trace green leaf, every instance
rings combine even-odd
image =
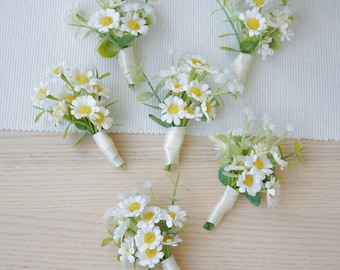
[[[145,79],[143,75],[141,74],[136,75],[133,79],[133,80],[136,84],[145,82]]]
[[[258,45],[260,40],[255,36],[251,36],[253,37],[247,37],[241,40],[240,43],[240,48],[241,52],[250,54],[254,53],[257,48]]]
[[[302,144],[300,140],[296,139],[294,143],[294,146],[295,152],[300,152],[303,148]]]
[[[75,126],[80,130],[86,130],[87,132],[88,128],[85,124],[76,123]]]
[[[160,110],[162,109],[157,105],[155,105],[144,103],[142,104],[146,106],[147,106],[153,109]]]
[[[136,36],[130,34],[126,34],[121,38],[119,39],[118,44],[119,47],[122,48],[128,47],[131,43],[136,37]]]
[[[218,177],[221,183],[226,186],[231,185],[233,178],[229,176],[226,175],[224,169],[225,168],[220,168],[218,172]]]
[[[87,132],[84,132],[79,135],[81,136],[78,136],[78,137],[74,143],[73,146],[77,146],[84,138],[87,134]]]
[[[120,50],[121,49],[114,44],[108,40],[103,40],[99,45],[99,46],[97,50],[100,55],[105,58],[111,58],[117,55]]]
[[[35,123],[39,121],[41,117],[45,112],[46,111],[44,111],[40,112],[35,118],[34,121]]]
[[[138,93],[136,97],[137,101],[142,102],[144,102],[148,100],[154,96],[154,93],[150,92],[142,92]]]
[[[162,127],[169,128],[170,126],[169,124],[161,120],[153,115],[149,114],[149,117],[158,124],[162,126]]]
[[[233,35],[234,35],[236,34],[230,33],[228,34],[222,34],[217,37],[222,38],[227,37]]]
[[[103,239],[101,243],[101,247],[105,247],[106,246],[113,241],[113,238],[112,237],[108,237],[104,239]]]
[[[251,196],[246,192],[245,191],[244,195],[253,205],[257,207],[258,206],[260,205],[261,200],[260,193],[256,193],[256,195],[255,196]]]
[[[225,46],[221,46],[220,49],[228,51],[239,52],[239,50],[234,49],[230,47]]]
[[[94,31],[92,30],[88,30],[85,34],[83,38],[85,39],[89,37],[90,35],[94,33]]]
[[[275,51],[279,50],[280,49],[280,45],[279,41],[275,38],[272,38],[272,41],[269,45],[269,47]]]
[[[102,79],[111,75],[111,74],[112,73],[108,72],[104,74],[99,77],[99,79]]]

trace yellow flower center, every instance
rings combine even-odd
[[[100,93],[104,90],[103,89],[101,86],[97,85],[95,85],[95,87],[94,87],[96,92],[99,94]]]
[[[255,162],[254,163],[255,166],[260,170],[264,168],[264,164],[263,164],[262,160],[261,160],[257,158]]]
[[[112,17],[108,16],[105,16],[100,19],[100,23],[105,26],[107,26],[113,23],[113,21]]]
[[[67,95],[66,95],[64,99],[69,101],[72,102],[75,98],[75,96],[71,94]]]
[[[129,247],[126,247],[125,252],[130,253],[130,251]]]
[[[128,208],[129,211],[132,212],[133,212],[140,209],[140,203],[136,202],[134,202],[130,204]]]
[[[85,105],[83,105],[79,107],[79,113],[83,115],[87,115],[91,113],[92,109],[91,106]]]
[[[186,107],[185,109],[189,114],[194,115],[194,111],[193,108],[189,107]]]
[[[202,61],[198,59],[194,58],[191,59],[191,60],[193,64],[198,64],[203,65]]]
[[[191,91],[191,94],[196,96],[197,97],[201,97],[202,94],[200,89],[196,87],[192,87],[194,88],[191,88],[190,93]]]
[[[105,118],[104,114],[101,112],[98,112],[96,113],[98,117],[99,115],[99,117],[95,119],[96,123],[101,124],[104,122]]]
[[[171,104],[168,108],[168,112],[171,114],[177,114],[179,111],[179,106],[176,104]]]
[[[154,242],[156,238],[154,233],[153,232],[149,232],[145,234],[143,239],[144,243],[149,244],[155,243]]]
[[[250,175],[246,175],[245,180],[244,178],[243,184],[247,186],[248,187],[252,186],[252,185],[254,181],[252,176]]]
[[[46,95],[46,90],[43,88],[39,88],[37,92],[37,99],[39,100],[43,100]]]
[[[128,27],[133,30],[136,31],[140,29],[140,26],[138,22],[134,20],[130,20],[128,23]]]
[[[175,86],[174,87],[177,89],[179,89],[181,86],[181,84],[177,83],[173,85]]]
[[[249,28],[250,29],[255,30],[259,28],[260,24],[259,20],[255,18],[250,18],[247,20],[247,24]]]
[[[80,74],[76,76],[76,81],[80,84],[85,84],[89,82],[89,78],[85,75],[84,74]]]
[[[263,5],[265,1],[263,0],[254,0],[253,3],[258,7]]]
[[[60,65],[58,66],[53,69],[53,73],[56,75],[60,75],[60,71],[61,67]]]
[[[147,249],[145,252],[146,257],[149,259],[154,258],[156,256],[157,252],[157,250],[155,249]]]
[[[169,213],[168,211],[168,215],[171,216],[172,219],[175,219],[176,217],[176,213],[170,211]]]
[[[145,214],[144,213],[143,220],[147,222],[151,220],[153,219],[151,218],[153,218],[155,214],[153,212],[149,212]]]
[[[236,162],[236,166],[244,166],[244,163],[242,162]]]
[[[174,242],[174,236],[170,235],[165,235],[163,239],[163,242],[168,242],[169,241],[170,242]]]
[[[204,103],[206,104],[206,112],[209,113],[210,113],[211,109],[211,106],[209,102]]]

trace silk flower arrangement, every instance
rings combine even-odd
[[[87,69],[83,70],[75,69],[69,74],[67,74],[68,68],[64,62],[54,67],[46,69],[51,81],[41,82],[39,86],[34,88],[35,95],[33,98],[35,102],[34,108],[41,111],[35,118],[35,122],[39,121],[44,114],[48,114],[49,118],[53,123],[56,128],[63,128],[66,123],[64,138],[65,138],[71,126],[82,132],[82,134],[76,143],[77,145],[86,134],[91,134],[98,147],[113,166],[123,168],[125,167],[123,159],[121,158],[113,141],[106,131],[113,127],[113,119],[110,115],[109,107],[117,101],[108,101],[110,89],[106,88],[102,82],[104,78],[110,75],[110,73],[106,73],[100,76],[96,69]],[[54,94],[51,85],[55,85],[58,89],[57,94]]]

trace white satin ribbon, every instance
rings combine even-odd
[[[233,208],[236,201],[240,193],[229,186],[228,185],[223,194],[217,203],[212,210],[207,220],[209,222],[215,225],[216,226],[221,220],[225,214]]]
[[[112,139],[111,138],[105,131],[101,130],[92,136],[98,147],[106,157],[111,164],[115,167],[119,167],[125,164],[123,160],[118,153],[118,151]]]
[[[136,66],[136,62],[134,54],[133,49],[132,47],[128,47],[119,51],[118,56],[118,61],[122,72],[124,76],[126,81],[130,87],[133,87],[135,84],[134,78],[138,75],[138,71]]]
[[[177,165],[179,162],[179,155],[180,151],[186,132],[186,127],[170,127],[167,132],[165,136],[163,147],[165,151],[165,164],[168,165]]]
[[[177,263],[173,255],[170,256],[170,257],[162,261],[161,262],[163,270],[181,270],[181,269]]]
[[[244,53],[240,53],[234,60],[231,66],[231,72],[235,74],[236,76],[236,81],[241,84],[244,84],[247,72],[252,61],[253,56],[249,54]]]

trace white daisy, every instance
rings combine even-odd
[[[101,109],[97,106],[97,103],[95,99],[90,95],[85,95],[87,96],[80,96],[76,98],[76,99],[72,101],[71,112],[71,114],[75,116],[76,119],[80,119],[83,117],[88,117],[92,116]]]
[[[160,208],[155,206],[151,206],[149,207],[144,209],[144,210],[141,214],[141,220],[138,221],[137,226],[139,228],[144,228],[148,226],[151,227],[155,226],[163,217],[163,216],[162,212]]]
[[[122,19],[122,21],[121,30],[133,34],[131,35],[137,36],[140,34],[146,34],[148,30],[149,27],[146,24],[146,20],[142,18],[139,17],[138,13],[134,13],[133,16],[131,13],[127,13]]]
[[[134,217],[139,216],[146,206],[148,202],[148,197],[144,196],[136,195],[137,196],[130,197],[119,203],[119,207],[123,212],[125,217]]]
[[[118,226],[114,229],[113,238],[116,243],[122,239],[130,224],[130,219],[118,219]]]
[[[250,169],[250,173],[263,180],[274,171],[272,171],[273,166],[270,161],[265,154],[257,154],[253,151],[247,156],[245,156],[245,166]]]
[[[252,174],[246,171],[243,172],[243,173],[239,175],[238,180],[236,184],[239,188],[239,192],[241,193],[245,193],[246,192],[251,196],[255,196],[257,192],[258,192],[261,190],[262,186],[262,180],[261,182],[260,178],[256,177]]]
[[[157,226],[152,227],[150,226],[145,226],[144,228],[140,228],[135,236],[135,239],[136,245],[139,251],[144,252],[148,249],[155,249],[161,242],[163,238],[160,228]]]
[[[173,65],[169,70],[164,70],[160,71],[159,76],[162,78],[172,77],[176,75],[178,71],[177,68],[176,69]]]
[[[92,85],[91,84],[90,91],[92,93],[94,93],[99,96],[102,97],[108,98],[110,95],[111,90],[103,85],[99,79],[96,84]]]
[[[68,67],[67,67],[65,62],[64,61],[53,67],[48,67],[46,72],[48,76],[52,77],[53,78],[58,78],[63,74],[64,74],[67,69],[68,71]]]
[[[262,55],[262,59],[264,60],[268,57],[266,56],[271,56],[273,55],[275,51],[270,47],[270,43],[272,42],[272,38],[269,37],[261,42],[259,47],[257,51],[257,54],[261,54]]]
[[[173,123],[177,126],[180,125],[180,119],[182,119],[184,115],[184,109],[187,105],[185,101],[182,99],[176,96],[170,96],[164,100],[163,103],[159,104],[159,106],[162,110],[161,115],[161,120],[166,122],[170,124]]]
[[[182,240],[177,233],[176,235],[173,234],[168,234],[165,232],[163,232],[163,238],[162,243],[163,245],[178,246],[178,243],[182,242]]]
[[[174,92],[175,93],[179,93],[185,91],[186,85],[187,87],[188,82],[186,78],[182,78],[180,79],[176,77],[172,78],[170,78],[165,81],[164,88],[165,88]]]
[[[260,142],[259,143],[254,145],[253,148],[256,154],[260,155],[262,154],[266,154],[268,153],[268,149],[266,143]]]
[[[246,4],[247,3],[252,7],[257,7],[259,8],[265,6],[268,2],[269,4],[270,0],[246,0]]]
[[[192,106],[188,106],[184,108],[184,118],[191,119],[193,119],[197,121],[200,121],[203,115],[203,114],[200,107],[199,106],[195,106],[194,109]]]
[[[119,257],[119,261],[122,263],[123,267],[127,267],[127,263],[134,263],[135,261],[135,255],[134,257],[135,250],[135,246],[133,237],[129,236],[127,236],[121,244],[120,248],[118,250]]]
[[[91,122],[96,126],[98,130],[104,129],[107,130],[112,127],[113,119],[114,118],[109,117],[109,115],[110,111],[104,107],[102,106],[100,106],[98,111],[97,111],[91,116],[90,117]]]
[[[272,155],[277,164],[280,165],[280,169],[282,170],[286,167],[288,166],[288,162],[283,159],[282,160],[281,154],[277,146],[273,148],[269,151]]]
[[[187,219],[186,218],[187,215],[185,210],[181,210],[183,209],[178,205],[170,205],[166,214],[166,224],[168,228],[170,228],[174,226],[179,227],[183,227],[183,221],[184,223]]]
[[[195,68],[202,68],[207,65],[208,65],[207,61],[203,58],[201,56],[195,55],[191,55],[193,56],[186,56],[185,59],[187,63],[191,66]]]
[[[239,155],[234,157],[231,164],[227,165],[224,169],[227,173],[228,172],[235,170],[242,171],[246,169],[245,164],[244,156],[243,155]]]
[[[164,257],[164,253],[162,251],[162,245],[160,245],[152,249],[147,249],[143,252],[138,250],[136,253],[137,258],[139,259],[138,264],[142,266],[148,266],[150,270],[154,268],[156,264],[158,264],[163,257]]]
[[[253,8],[252,10],[248,10],[244,13],[240,13],[239,15],[239,19],[243,21],[246,27],[248,28],[250,37],[256,35],[256,36],[261,35],[262,31],[266,30],[266,20],[260,13],[258,8]]]
[[[198,81],[199,80],[195,80],[191,81],[187,87],[186,93],[187,91],[188,96],[193,98],[196,100],[201,102],[207,99],[207,98],[211,93],[211,91],[209,85]]]
[[[212,100],[210,99],[203,102],[202,103],[201,107],[202,111],[208,122],[216,118],[216,104],[217,106],[216,100],[212,99]]]
[[[59,101],[57,106],[52,108],[52,110],[50,116],[50,120],[54,121],[54,125],[55,127],[59,127],[60,126],[60,122],[63,118],[65,114],[67,109],[66,105],[64,101]]]
[[[72,74],[72,77],[74,86],[74,90],[78,92],[82,89],[88,90],[87,89],[92,85],[96,85],[98,80],[94,75],[94,72],[91,70],[80,71],[79,69],[75,69]]]
[[[275,177],[272,177],[271,180],[265,183],[265,187],[267,190],[267,205],[269,208],[272,207],[276,206],[278,203],[280,195],[280,184],[278,180],[277,181]]]
[[[120,13],[114,10],[114,9],[108,8],[110,9],[101,10],[97,12],[89,19],[88,24],[89,26],[98,30],[99,32],[104,33],[108,33],[110,29],[118,29],[120,25]]]
[[[47,82],[40,82],[38,87],[34,87],[35,96],[32,97],[36,104],[42,104],[46,99],[46,98],[49,94],[49,92],[47,88],[48,84]]]

